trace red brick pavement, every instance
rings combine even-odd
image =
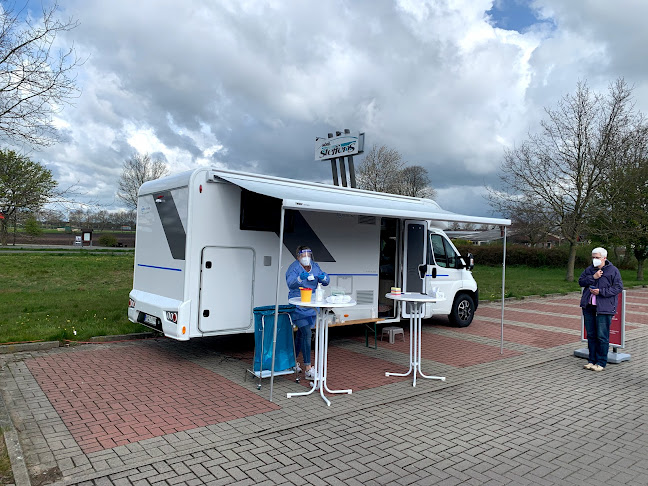
[[[558,317],[539,313],[537,314],[517,311],[506,307],[504,315],[505,321],[512,321],[542,325],[576,330],[580,330],[580,315]],[[501,310],[497,308],[483,307],[479,307],[476,314],[479,317],[488,317],[501,319]],[[545,307],[544,312],[562,312],[562,308],[560,311],[551,311]]]
[[[532,346],[545,349],[572,342],[578,342],[581,337],[562,332],[555,332],[512,325],[505,323],[504,330],[504,338],[506,342],[510,342]],[[501,335],[501,324],[487,321],[481,321],[477,316],[470,326],[465,328],[456,328],[452,330],[460,334],[466,334],[480,336],[495,339],[500,339]]]
[[[355,391],[369,389],[404,380],[411,379],[411,377],[385,377],[385,371],[394,371],[398,366],[393,363],[338,347],[333,345],[328,348],[327,373],[327,384],[330,389],[351,389]],[[300,384],[309,387],[311,382],[302,378]],[[314,358],[314,351],[312,357]]]
[[[140,344],[119,348],[95,350],[61,354],[27,360],[27,366],[83,451],[89,453],[154,437],[262,413],[279,408],[278,406],[219,375],[166,351]]]
[[[574,303],[564,300],[550,300],[539,302],[518,302],[506,304],[505,313],[505,319],[523,322],[541,323],[540,322],[532,321],[510,317],[509,310],[514,311],[518,308],[522,308],[533,311],[558,313],[568,315],[568,319],[572,317],[576,317],[580,320],[582,312],[578,302]],[[626,322],[648,324],[648,308],[642,306],[632,305],[639,303],[634,298],[626,297],[626,309],[628,313],[626,317]],[[551,319],[552,316],[548,316],[547,322],[541,324],[557,327],[573,328],[572,324],[560,325],[560,320]],[[480,308],[476,311],[478,315],[487,315],[483,312],[486,308]],[[493,308],[488,308],[490,309],[488,317],[493,317]],[[636,326],[626,325],[627,330],[636,328]],[[501,310],[497,309],[497,317],[501,317]],[[577,327],[580,329],[580,322]]]
[[[486,363],[523,354],[518,352],[504,349],[504,354],[500,354],[500,347],[481,344],[461,339],[422,332],[421,353],[423,358],[448,365],[462,368],[478,364]],[[404,327],[405,333],[405,342],[402,341],[400,335],[396,337],[395,343],[391,344],[386,341],[378,341],[379,347],[403,353],[409,356],[409,329]],[[399,370],[397,366],[391,365],[392,369],[388,371],[400,372],[404,369]],[[403,357],[403,367],[408,367],[407,357]],[[433,370],[428,370],[429,374]]]
[[[558,301],[556,300],[549,300],[541,302],[511,303],[512,304],[507,303],[505,307],[505,313],[507,313],[509,309],[513,310],[521,308],[534,311],[558,313],[573,316],[580,316],[582,312],[578,301],[570,302],[563,300]],[[477,312],[481,313],[482,308],[478,308]]]

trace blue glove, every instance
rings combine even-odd
[[[309,273],[305,271],[302,271],[299,276],[299,277],[302,281],[306,281],[308,279],[309,275]]]
[[[322,283],[325,283],[328,279],[328,275],[324,272],[322,272],[318,277],[318,281]]]

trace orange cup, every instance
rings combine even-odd
[[[301,301],[304,302],[311,302],[312,296],[312,289],[310,288],[300,287],[301,297]]]

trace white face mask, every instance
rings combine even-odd
[[[597,258],[593,258],[593,266],[598,267],[601,265],[602,261],[602,260]]]
[[[310,266],[311,262],[311,258],[309,257],[301,257],[299,261],[304,266]]]

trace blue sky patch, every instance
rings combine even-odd
[[[496,27],[507,30],[514,30],[522,33],[535,24],[546,23],[549,21],[538,19],[535,12],[531,7],[531,2],[528,0],[495,0],[492,8],[486,12],[490,16],[492,24]]]

